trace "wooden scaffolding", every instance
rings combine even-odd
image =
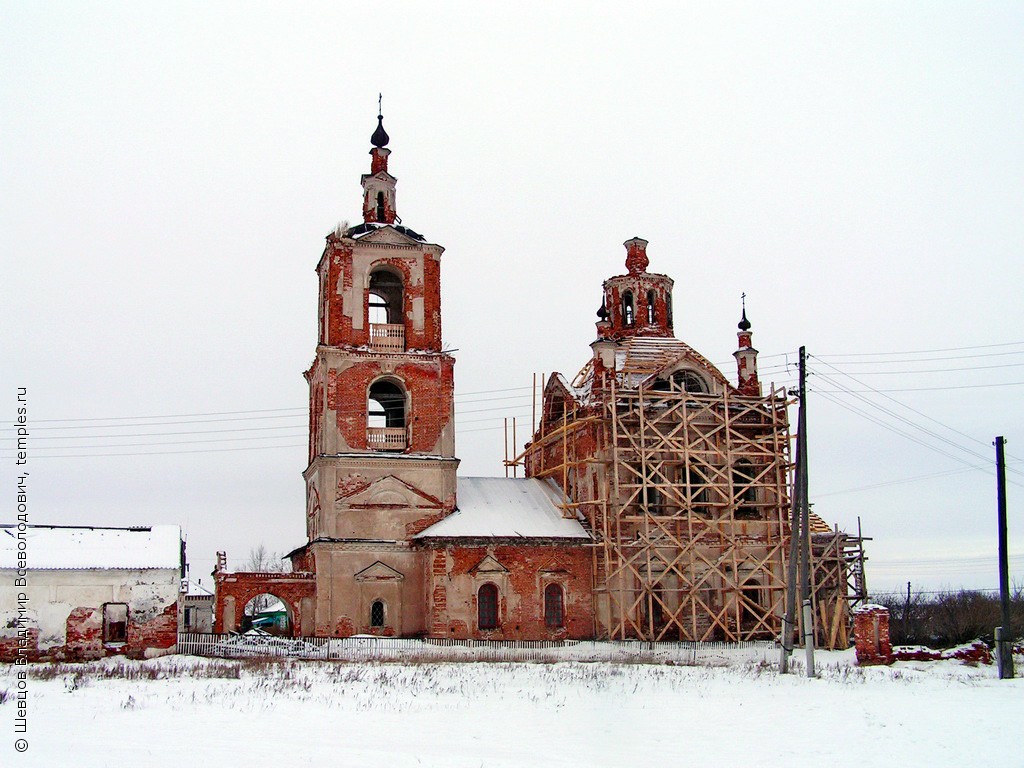
[[[508,463],[525,463],[528,476],[554,478],[568,495],[565,515],[580,518],[592,533],[596,636],[609,639],[742,641],[777,637],[781,630],[788,551],[791,467],[787,393],[778,387],[765,396],[740,396],[727,387],[718,394],[688,391],[681,385],[620,387],[616,375],[589,390],[586,404],[570,396],[560,403],[545,401],[538,430],[524,452]],[[824,647],[845,647],[849,615],[848,582],[852,574],[851,545],[860,540],[837,531],[830,537],[818,533],[814,547],[814,594],[821,609],[816,633]]]

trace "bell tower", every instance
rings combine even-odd
[[[298,568],[315,571],[317,584],[316,634],[340,636],[362,633],[407,636],[425,631],[424,554],[412,546],[411,537],[454,510],[457,461],[454,453],[453,358],[441,349],[440,264],[444,249],[402,224],[396,208],[396,178],[388,172],[389,140],[380,114],[372,139],[370,173],[362,175],[363,223],[329,233],[319,264],[318,339],[313,363],[305,374],[310,394],[308,466],[305,471],[307,544],[291,555]]]

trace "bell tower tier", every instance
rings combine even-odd
[[[293,564],[317,573],[316,633],[339,636],[369,631],[404,636],[425,632],[424,554],[413,545],[412,537],[454,511],[458,460],[455,456],[454,413],[454,358],[441,349],[440,265],[444,249],[401,223],[394,206],[395,179],[387,172],[388,138],[380,115],[372,138],[371,173],[363,176],[364,222],[329,233],[319,264],[318,339],[314,360],[305,374],[310,393],[308,465],[305,471],[307,544],[292,553]]]

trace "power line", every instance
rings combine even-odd
[[[840,365],[865,365],[915,363],[930,362],[952,360],[961,360],[1016,355],[1020,355],[1024,354],[1024,348],[1023,350],[979,354],[921,358],[908,358],[892,360],[856,360],[836,361],[835,364]],[[829,357],[815,355],[820,359]]]
[[[960,367],[956,368],[926,369],[912,369],[889,371],[858,371],[856,375],[893,375],[916,374],[947,373],[955,372],[989,370],[1016,367],[1024,367],[1024,363],[1008,363],[997,365]],[[820,362],[826,362],[819,357],[815,356]],[[835,370],[842,372],[837,367]]]
[[[883,482],[835,491],[815,494],[815,498],[820,498],[864,491],[895,485],[917,482],[924,480],[931,479],[965,473],[973,470],[988,469],[988,466],[974,466],[961,469],[950,470]]]
[[[915,354],[926,354],[943,352],[998,348],[1010,346],[1020,346],[1024,345],[1024,341],[956,347],[938,348],[919,350],[913,350],[878,352],[848,353],[839,353],[816,355],[817,358],[825,357],[829,358],[840,357],[855,357],[878,356],[900,355]]]
[[[1010,382],[969,385],[957,385],[941,387],[892,388],[888,389],[869,388],[864,390],[848,390],[851,392],[873,392],[878,393],[901,392],[944,391],[952,390],[992,388],[1012,386],[1020,386],[1024,385],[1024,381]],[[814,390],[820,392],[828,390]]]
[[[987,443],[978,439],[973,436],[952,427],[886,394],[873,388],[869,385],[860,381],[853,375],[840,371],[826,361],[820,361],[825,365],[860,385],[875,393],[880,395],[891,402],[953,433],[986,447]],[[959,446],[952,441],[932,431],[914,424],[907,419],[874,403],[868,399],[845,387],[839,385],[841,389],[845,389],[859,399],[880,409],[927,433],[932,435],[979,458],[987,461],[989,457]]]

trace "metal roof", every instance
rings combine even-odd
[[[77,526],[46,526],[28,525],[21,531],[17,525],[5,524],[0,526],[0,568],[11,569],[21,567],[18,559],[20,542],[24,541],[24,561],[29,570],[88,569],[180,569],[182,556],[180,527],[175,525],[123,528]]]
[[[563,517],[562,506],[568,501],[560,489],[552,482],[535,479],[459,477],[457,488],[457,508],[454,513],[417,534],[415,538],[543,538],[590,539],[589,535],[577,519]]]

